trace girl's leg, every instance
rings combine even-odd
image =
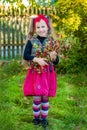
[[[46,96],[44,96],[41,98],[42,104],[41,117],[44,121],[46,119],[48,115],[49,105],[49,98]]]
[[[41,101],[41,96],[34,96],[33,99],[33,114],[35,119],[39,119],[40,117],[40,113]]]

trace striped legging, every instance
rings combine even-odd
[[[33,99],[33,110],[34,118],[40,118],[41,116],[42,119],[46,119],[48,115],[49,103],[49,98],[46,96],[34,96]]]

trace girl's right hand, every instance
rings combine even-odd
[[[53,52],[50,52],[50,57],[52,61],[55,61],[57,56],[57,54],[54,50]]]
[[[48,60],[45,58],[38,58],[36,57],[32,60],[37,63],[41,66],[43,66],[48,65],[46,61]]]

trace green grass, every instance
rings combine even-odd
[[[55,98],[50,98],[50,106],[48,119],[49,123],[50,130],[87,130],[87,76],[86,72],[84,73],[79,73],[78,75],[74,74],[64,74],[66,75],[59,74],[58,77],[58,83],[57,94]],[[23,91],[23,84],[26,73],[19,64],[20,63],[13,62],[10,64],[8,64],[1,67],[0,72],[0,130],[35,130],[35,128],[32,123],[33,116],[32,111],[32,97],[28,97],[28,101],[24,100]],[[41,128],[37,129],[40,130],[41,130]]]

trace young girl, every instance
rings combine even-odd
[[[54,39],[50,36],[51,34],[52,29],[50,19],[44,16],[45,15],[40,14],[34,18],[32,18],[30,26],[30,30],[28,34],[26,45],[24,51],[23,57],[30,65],[24,84],[24,96],[33,96],[33,113],[34,117],[33,122],[35,125],[42,124],[43,127],[46,127],[48,124],[47,118],[48,114],[49,104],[49,97],[54,97],[56,94],[56,73],[55,73],[53,65],[58,63],[59,59],[56,52],[54,51],[50,52],[49,54],[50,60],[48,60],[47,56],[43,56],[42,58],[42,54],[44,54],[45,48],[48,43],[49,45],[49,40],[53,42]],[[37,56],[37,52],[39,49],[39,53]]]

